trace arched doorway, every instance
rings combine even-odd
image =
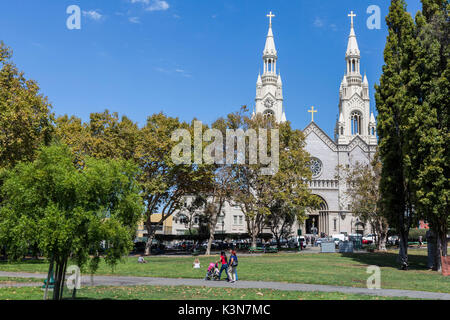
[[[308,218],[305,222],[305,228],[306,234],[318,235],[319,237],[323,233],[327,233],[328,210],[328,206],[326,202],[321,196],[315,195],[320,198],[321,202],[319,208],[310,212]]]
[[[364,235],[365,225],[361,222],[359,221],[355,223],[355,233],[357,234]]]

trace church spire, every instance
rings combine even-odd
[[[282,88],[283,84],[282,79],[280,74],[277,74],[277,61],[278,57],[272,29],[272,20],[275,16],[271,11],[267,16],[269,19],[269,27],[263,52],[263,60],[264,66],[262,74],[258,75],[255,105],[255,110],[256,114],[260,113],[265,117],[273,117],[276,122],[286,122],[286,117],[283,105],[283,92]]]
[[[357,16],[352,12],[348,15],[351,19],[351,27],[350,34],[348,38],[348,44],[346,53],[347,71],[347,75],[360,75],[360,52],[354,28],[354,20],[353,18]]]
[[[336,139],[338,144],[343,145],[347,145],[358,136],[370,145],[376,145],[377,141],[375,132],[376,124],[373,117],[370,112],[370,104],[369,83],[366,75],[362,76],[360,70],[360,60],[361,58],[354,26],[354,19],[356,16],[352,10],[349,15],[351,20],[350,31],[345,59],[346,61],[346,72],[339,89],[339,119],[336,124],[335,132],[337,133]]]
[[[269,21],[269,28],[263,53],[264,67],[264,74],[271,73],[276,74],[276,70],[277,52],[274,39],[272,28],[272,18],[276,16],[274,15],[273,15],[271,11],[267,16],[270,20]]]

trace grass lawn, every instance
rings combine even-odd
[[[26,278],[8,277],[0,277],[0,284],[5,284],[24,283],[42,283],[43,280],[38,278]]]
[[[300,292],[282,291],[262,289],[242,289],[220,288],[195,287],[185,286],[169,287],[149,286],[136,286],[132,287],[91,287],[83,288],[77,291],[77,299],[122,300],[404,300],[405,298],[382,297],[363,295],[321,292]],[[24,287],[20,288],[0,288],[0,300],[43,300],[43,290],[39,288],[29,287]],[[71,292],[65,288],[64,295],[65,299],[70,299]]]
[[[355,287],[366,287],[366,281],[370,275],[366,273],[366,268],[370,265],[378,265],[381,269],[382,288],[415,290],[450,293],[450,277],[444,277],[439,273],[426,270],[426,250],[411,250],[409,257],[410,265],[410,271],[398,270],[397,252],[379,253],[345,254],[273,254],[239,257],[238,275],[240,280],[270,281],[296,283],[333,285]],[[150,263],[138,265],[136,257],[128,257],[113,270],[102,261],[97,275],[110,275],[133,276],[179,278],[203,278],[207,267],[209,263],[218,260],[217,256],[208,257],[199,256],[202,268],[193,270],[192,265],[194,257],[161,257],[156,256],[145,258]],[[26,261],[18,264],[10,264],[6,262],[0,262],[0,271],[16,271],[46,273],[49,265],[44,261]]]

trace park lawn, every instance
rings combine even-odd
[[[6,284],[25,283],[42,283],[43,280],[38,278],[27,278],[9,277],[0,277],[0,284]]]
[[[311,292],[283,291],[264,289],[213,288],[203,287],[181,286],[133,286],[131,287],[89,287],[83,288],[77,291],[77,299],[82,300],[403,300],[407,298],[393,297],[385,297],[365,295],[348,294],[333,292]],[[10,288],[0,288],[0,300],[43,300],[43,292],[42,288],[32,287]],[[71,299],[71,291],[65,288],[64,295],[64,299]]]
[[[354,287],[366,287],[366,281],[370,275],[366,272],[369,265],[378,265],[381,269],[381,287],[388,289],[400,289],[450,293],[450,277],[444,277],[439,273],[426,270],[426,250],[411,250],[409,257],[410,265],[410,271],[403,271],[398,269],[397,252],[379,253],[339,254],[317,254],[313,253],[289,254],[271,254],[239,257],[238,275],[240,280],[269,281],[295,283],[332,285]],[[193,257],[173,257],[153,256],[146,258],[148,264],[137,264],[137,257],[127,257],[113,269],[102,262],[96,275],[105,275],[180,278],[204,278],[207,266],[211,262],[218,260],[217,256],[206,257],[200,255],[201,269],[192,269]],[[43,261],[26,261],[16,264],[0,263],[0,271],[15,271],[47,273],[48,264]]]

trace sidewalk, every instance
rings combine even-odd
[[[365,288],[343,287],[326,285],[304,284],[273,282],[245,281],[240,281],[231,284],[225,281],[206,281],[202,279],[181,279],[161,278],[139,277],[107,276],[94,276],[92,284],[90,276],[82,276],[82,286],[190,286],[223,287],[249,289],[267,289],[291,291],[316,292],[337,292],[351,294],[358,294],[378,296],[401,297],[405,297],[417,299],[450,300],[450,293],[443,293],[392,289],[388,289],[372,290]],[[43,279],[47,278],[45,274],[38,274],[14,272],[0,272],[0,277],[36,278]],[[13,285],[0,285],[0,288],[7,287],[36,286],[36,284],[24,283],[18,283]]]

